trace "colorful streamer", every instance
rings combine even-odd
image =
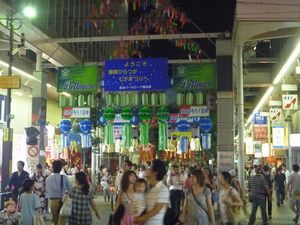
[[[112,145],[114,144],[113,131],[113,125],[109,123],[105,126],[104,131],[104,144],[108,145]]]
[[[159,122],[158,127],[159,125],[159,138],[158,142],[159,142],[158,144],[159,150],[165,150],[167,147],[167,123],[165,122]]]
[[[149,143],[149,131],[150,127],[149,123],[143,123],[141,124],[140,125],[140,144],[143,145],[148,145]]]
[[[122,139],[123,143],[122,143],[124,148],[130,148],[132,145],[132,129],[131,124],[126,123],[126,124],[123,125],[123,130]]]

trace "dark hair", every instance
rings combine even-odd
[[[41,164],[37,164],[36,167],[38,169],[42,169],[42,165]]]
[[[126,160],[123,162],[127,163],[128,167],[130,167],[131,168],[133,164],[132,163],[130,160]]]
[[[137,168],[138,167],[137,164],[133,163],[132,166],[133,167]]]
[[[140,184],[144,183],[147,189],[147,184],[146,180],[142,178],[138,178],[135,183],[135,184],[139,183]]]
[[[125,171],[122,177],[121,182],[121,189],[124,193],[125,192],[128,190],[130,184],[129,181],[129,176],[132,175],[136,176],[135,172],[130,170],[126,171]]]
[[[17,161],[17,163],[21,164],[24,168],[25,165],[26,164],[22,161]]]
[[[22,185],[23,191],[25,192],[30,191],[34,184],[34,180],[30,179],[26,179],[26,181],[25,179]]]
[[[156,159],[157,160],[153,160],[151,166],[151,170],[154,172],[156,172],[156,179],[159,181],[163,180],[167,172],[165,164],[162,160]]]
[[[56,173],[60,173],[62,169],[62,162],[59,160],[55,160],[55,162],[54,160],[52,164],[53,168],[53,172]]]
[[[85,173],[83,172],[78,172],[75,174],[75,178],[80,185],[82,186],[81,191],[82,189],[83,194],[87,195],[89,192],[89,185],[87,177]]]
[[[232,177],[229,172],[225,172],[227,171],[221,173],[221,174],[226,182],[229,184],[231,184],[232,178]]]
[[[263,167],[263,171],[267,172],[268,170],[269,172],[269,166],[268,165],[264,165]]]
[[[299,165],[298,164],[294,164],[292,167],[294,172],[298,172],[299,170]]]
[[[191,175],[195,176],[197,180],[197,183],[202,186],[204,186],[205,182],[205,177],[203,171],[200,169],[196,169],[191,171]]]

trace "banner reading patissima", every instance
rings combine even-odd
[[[192,90],[190,89],[197,90],[215,90],[216,88],[216,64],[214,63],[200,63],[198,64],[190,64],[178,65],[174,65],[173,69],[174,81],[174,87],[177,89]]]
[[[168,89],[170,86],[170,81],[168,75],[168,63],[167,59],[163,58],[143,58],[141,59],[127,59],[109,60],[105,61],[104,74],[104,87],[105,91],[113,92],[126,91],[162,91]]]
[[[92,92],[97,90],[98,86],[98,72],[97,65],[93,65],[89,66],[79,66],[63,67],[59,67],[57,73],[57,86],[58,92]]]

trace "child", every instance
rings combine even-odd
[[[8,218],[10,218],[15,214],[16,210],[16,205],[15,201],[11,198],[9,198],[9,200],[4,203],[5,207],[4,211],[5,215],[6,220]]]
[[[32,179],[28,179],[23,182],[23,186],[24,193],[21,194],[20,199],[20,203],[21,213],[23,221],[23,224],[29,225],[33,225],[34,223],[34,221],[33,221],[36,215],[36,211],[40,209],[41,207],[41,203],[39,198],[37,194],[33,193],[34,187],[34,182]]]
[[[132,201],[132,215],[136,217],[140,216],[144,213],[146,208],[145,193],[147,189],[147,183],[145,180],[145,179],[140,178],[138,179],[137,179],[134,185],[134,187],[135,193],[133,194]]]

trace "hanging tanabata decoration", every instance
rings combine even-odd
[[[129,150],[129,149],[132,145],[132,128],[130,123],[124,123],[123,128],[122,138],[123,144],[124,149]],[[122,109],[121,114],[122,119],[126,121],[130,121],[132,119],[133,115],[132,110],[128,107],[126,107]]]
[[[85,119],[81,121],[79,126],[82,133],[81,136],[81,146],[83,149],[87,148],[91,148],[92,146],[92,140],[91,133],[90,133],[92,129],[92,123],[89,119]]]
[[[165,150],[167,147],[167,122],[169,114],[168,111],[167,107],[163,106],[159,108],[157,113],[157,117],[159,120],[158,126],[159,128],[159,139],[158,143],[159,143],[158,149],[161,150]]]
[[[149,141],[149,134],[151,115],[151,111],[150,107],[144,106],[145,107],[141,107],[139,111],[140,125],[140,159],[143,161],[147,161],[151,160],[151,147]]]
[[[64,148],[69,148],[70,144],[69,139],[69,133],[72,127],[71,121],[69,120],[62,120],[60,123],[60,131],[62,132],[61,139],[61,148],[66,149]]]
[[[111,149],[111,147],[114,143],[113,132],[113,121],[115,118],[116,113],[115,109],[111,107],[106,107],[103,112],[103,116],[104,118],[107,122],[104,128],[104,144],[108,147],[108,151],[112,150]]]

